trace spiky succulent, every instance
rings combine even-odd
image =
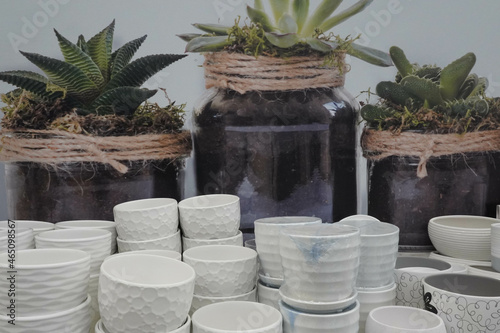
[[[344,0],[323,0],[310,16],[309,13],[310,8],[309,0],[268,0],[273,13],[272,16],[266,13],[262,0],[255,0],[254,7],[247,6],[247,13],[252,23],[264,31],[264,36],[267,42],[280,49],[287,49],[307,47],[312,50],[325,54],[330,53],[338,48],[340,44],[338,40],[332,40],[324,37],[324,33],[366,8],[374,0],[359,0],[350,7],[338,13],[334,13]],[[193,24],[197,28],[201,30],[206,34],[183,34],[178,36],[188,42],[186,52],[214,52],[229,49],[235,44],[236,38],[232,32],[234,27],[215,24]],[[353,43],[349,43],[346,49],[347,53],[370,63],[380,66],[388,66],[392,65],[391,59],[387,53]]]
[[[133,113],[142,103],[155,94],[158,90],[140,89],[141,85],[152,76],[170,64],[186,56],[184,55],[161,54],[145,56],[131,62],[132,58],[147,36],[132,40],[112,53],[112,48],[115,20],[110,25],[87,41],[80,35],[76,44],[71,42],[55,30],[56,35],[65,61],[54,59],[34,53],[21,52],[27,59],[37,66],[45,73],[46,77],[37,73],[29,71],[12,71],[0,72],[0,79],[25,90],[45,100],[63,99],[66,104],[83,114],[87,113],[129,115]]]

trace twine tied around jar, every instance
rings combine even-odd
[[[462,134],[425,134],[410,132],[403,132],[399,134],[395,134],[389,131],[380,131],[369,129],[365,129],[361,139],[361,144],[363,151],[363,155],[368,159],[374,161],[380,160],[390,156],[414,156],[420,158],[417,170],[417,176],[424,179],[428,174],[426,164],[431,157],[436,157],[455,154],[474,152],[500,151],[500,130],[479,131]]]
[[[238,53],[218,52],[205,54],[205,84],[207,89],[214,87],[234,90],[241,94],[251,91],[273,91],[302,90],[312,88],[330,88],[343,86],[345,81],[345,75],[351,68],[344,63],[345,53],[339,52],[337,56],[342,68],[332,65],[325,65],[325,58],[318,56],[298,56],[286,58],[263,56],[256,57]]]
[[[80,162],[91,162],[108,164],[123,175],[127,172],[129,168],[121,161],[148,161],[178,158],[189,154],[191,150],[191,137],[188,130],[177,134],[151,134],[132,136],[119,136],[101,137],[78,134],[57,130],[25,130],[21,132],[14,132],[2,131],[0,161],[5,162],[28,162],[44,164],[54,166],[61,163]]]

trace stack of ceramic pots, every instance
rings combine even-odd
[[[243,236],[239,229],[240,225],[240,201],[238,197],[234,195],[222,194],[215,194],[213,195],[207,195],[197,196],[182,200],[179,204],[179,211],[180,223],[183,235],[183,250],[185,251],[196,246],[211,245],[232,245],[243,246]]]
[[[52,333],[57,332],[88,333],[91,326],[91,298],[88,294],[90,265],[91,259],[89,254],[84,251],[64,248],[52,248],[50,249],[32,249],[16,251],[15,260],[11,262],[12,257],[6,252],[0,254],[0,288],[6,292],[0,299],[0,306],[4,309],[0,317],[0,332],[25,333]]]
[[[358,300],[360,304],[360,316],[359,333],[364,332],[366,320],[370,311],[381,306],[395,305],[396,293],[396,285],[394,277],[394,271],[398,254],[399,232],[399,228],[392,224],[382,222],[370,216],[362,215],[355,215],[344,219],[337,223],[340,225],[348,225],[359,228],[361,236],[360,259],[359,269],[356,281],[356,286],[358,293]]]
[[[114,217],[116,224],[118,252],[122,252],[142,250],[173,250],[182,253],[181,237],[179,227],[177,200],[169,198],[153,198],[126,202],[116,205],[113,210]]]
[[[257,259],[257,253],[253,250],[242,246],[226,245],[203,245],[186,250],[183,254],[183,261],[193,267],[196,273],[196,277],[193,300],[190,313],[192,314],[197,310],[209,304],[231,301],[256,301]]]
[[[53,223],[41,221],[21,220],[2,220],[0,223],[0,228],[2,229],[7,228],[11,228],[13,223],[16,228],[29,229],[33,229],[33,235],[35,236],[40,233],[46,231],[52,230],[55,228]]]
[[[9,249],[21,250],[26,249],[31,249],[35,248],[33,229],[15,227],[15,229],[9,228],[0,228],[0,253],[5,252]]]

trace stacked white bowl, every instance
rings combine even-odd
[[[497,271],[498,272],[500,272],[500,223],[496,223],[491,225],[491,260],[493,269]]]
[[[152,198],[148,199],[130,201],[116,205],[113,210],[117,233],[118,252],[122,252],[142,250],[172,250],[182,253],[181,237],[179,227],[177,200],[169,198]]]
[[[230,245],[243,246],[243,237],[241,231],[239,231],[240,223],[240,198],[234,195],[222,194],[207,195],[197,196],[185,199],[178,203],[179,211],[180,223],[183,235],[183,250],[185,251],[196,246],[213,245]]]
[[[90,261],[90,255],[84,251],[69,249],[28,249],[15,252],[15,261],[8,261],[13,258],[7,253],[0,254],[0,284],[1,289],[10,292],[0,297],[1,307],[6,310],[0,316],[0,332],[21,333],[50,333],[59,332],[88,333],[91,326],[91,298],[88,294]]]
[[[22,228],[32,229],[33,231],[33,235],[35,236],[41,232],[46,231],[52,230],[55,228],[53,223],[41,221],[23,220],[4,220],[0,221],[0,228],[9,228],[12,224],[13,221],[17,227]]]
[[[16,226],[11,228],[0,228],[0,253],[8,251],[9,249],[14,250],[32,249],[36,247],[35,246],[33,230],[31,229],[21,228]]]
[[[117,249],[116,239],[117,235],[116,228],[116,224],[114,221],[98,220],[73,220],[69,221],[64,221],[56,223],[55,226],[56,229],[103,229],[111,232],[111,254],[115,253]]]
[[[256,301],[257,261],[257,254],[254,250],[240,246],[230,245],[205,245],[186,250],[183,254],[183,261],[195,269],[196,275],[196,279],[193,300],[190,312],[191,314],[200,308],[209,304],[230,301]]]

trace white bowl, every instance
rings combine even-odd
[[[360,229],[361,235],[361,249],[360,262],[356,285],[359,288],[376,288],[386,286],[394,281],[394,271],[396,260],[398,256],[399,228],[392,224],[386,223],[371,219],[363,219],[359,217],[338,222],[337,224],[354,226]]]
[[[299,305],[291,304],[287,299],[294,299],[298,303],[302,302],[306,303],[313,302],[325,305],[320,311],[334,311],[350,305],[343,302],[355,293],[355,283],[359,265],[360,251],[360,232],[358,228],[346,225],[332,224],[319,224],[286,228],[281,233],[279,242],[284,274],[284,283],[280,288],[280,292],[285,302],[299,309],[309,310]]]
[[[15,299],[17,317],[29,317],[59,312],[79,305],[86,299],[89,288],[89,279],[90,257],[88,253],[79,250],[65,249],[31,249],[16,251],[14,270],[10,266],[7,253],[0,254],[0,289],[5,291],[0,300],[1,309],[6,309],[11,299]],[[7,292],[10,288],[12,281],[15,288],[15,297],[8,297]],[[13,270],[17,273],[7,273]],[[9,278],[13,275],[14,279]]]
[[[224,194],[215,194],[211,195],[205,195],[188,198],[181,201],[178,206],[179,210],[180,222],[183,233],[186,237],[196,239],[209,239],[226,238],[235,236],[238,232],[240,224],[240,198],[234,195]]]
[[[111,254],[115,253],[117,248],[116,240],[117,234],[116,228],[116,224],[114,221],[98,220],[74,220],[70,221],[64,221],[56,223],[55,226],[56,229],[69,229],[78,228],[103,229],[108,231],[112,233],[111,240]]]
[[[500,281],[492,278],[481,276],[452,273],[430,276],[423,279],[423,285],[426,309],[439,315],[443,320],[448,332],[496,332],[500,331],[499,313],[500,297]]]
[[[98,300],[98,290],[99,278],[99,274],[95,275],[90,276],[89,283],[89,294],[91,297],[91,303],[92,317],[91,328],[95,327],[95,324],[100,320],[100,316]]]
[[[497,271],[491,267],[479,266],[469,266],[467,272],[467,274],[474,275],[483,276],[492,278],[500,280],[500,272]],[[457,272],[452,272],[455,273]]]
[[[378,289],[374,290],[366,288],[367,289],[358,289],[358,297],[357,299],[360,304],[360,308],[359,331],[361,333],[365,332],[365,327],[369,312],[377,308],[385,306],[395,305],[396,295],[396,283],[393,283],[387,287],[383,289]]]
[[[490,260],[491,256],[491,224],[498,223],[498,219],[478,216],[454,215],[436,217],[431,219],[428,225],[429,236],[435,248],[442,254],[457,258],[471,260]]]
[[[405,306],[419,308],[423,309],[425,307],[423,295],[422,280],[427,276],[431,275],[451,272],[452,270],[451,264],[444,261],[429,258],[413,257],[399,257],[396,262],[395,277],[397,286],[396,293],[396,305],[401,306]]]
[[[283,280],[283,271],[282,267],[279,243],[279,238],[281,230],[291,227],[296,226],[312,224],[321,224],[322,220],[316,217],[298,216],[284,216],[282,217],[272,217],[259,219],[254,222],[255,232],[255,240],[260,262],[262,273],[263,275],[274,279]]]
[[[13,251],[15,250],[34,249],[35,246],[33,229],[19,228],[17,226],[14,228],[0,228],[0,252],[4,252],[9,250]]]
[[[124,256],[116,256],[108,259],[101,265],[101,274],[99,280],[99,305],[102,322],[109,331],[114,333],[145,332],[168,332],[179,328],[186,320],[192,301],[194,288],[195,272],[189,265],[174,259],[151,255],[133,254]]]
[[[328,314],[313,314],[300,311],[289,306],[282,301],[279,304],[281,313],[283,317],[284,328],[284,332],[302,333],[325,332],[358,333],[359,325],[359,312],[360,306],[358,301],[342,311]]]
[[[437,251],[432,251],[429,256],[429,258],[445,261],[451,264],[460,264],[468,266],[472,265],[477,266],[482,266],[491,267],[491,261],[478,261],[462,259],[455,258],[443,255]]]
[[[21,220],[13,220],[15,223],[17,227],[29,229],[33,229],[33,232],[34,236],[35,236],[41,232],[46,231],[52,230],[56,227],[54,227],[54,223],[41,221]],[[9,224],[9,220],[4,220],[0,221],[0,228],[7,228]]]
[[[267,305],[254,302],[230,301],[208,305],[196,311],[192,317],[193,333],[282,333],[282,316],[279,311]]]
[[[81,250],[90,254],[91,258],[90,275],[99,274],[99,269],[104,259],[110,255],[111,251],[111,234],[109,231],[101,229],[59,229],[40,233],[35,238],[36,248],[68,248]]]
[[[120,256],[135,254],[140,254],[155,255],[159,256],[173,259],[177,260],[181,260],[183,256],[179,252],[171,250],[138,250],[134,251],[131,251],[115,254],[107,258],[106,259],[106,260],[113,257]]]
[[[267,285],[263,283],[259,280],[257,287],[258,302],[261,303],[266,304],[275,308],[279,310],[279,303],[281,300],[281,296],[279,292],[279,286],[278,288]]]
[[[182,253],[181,235],[179,229],[175,234],[166,237],[142,241],[127,241],[117,238],[118,252],[123,252],[143,250],[170,250]]]
[[[191,331],[191,318],[189,315],[187,319],[185,322],[182,326],[175,330],[168,332],[171,333],[190,333]],[[104,326],[101,320],[100,320],[96,323],[95,328],[95,333],[110,333]]]
[[[435,314],[421,309],[401,306],[387,306],[374,309],[369,314],[366,324],[365,333],[408,333],[412,332],[419,333],[447,333],[443,320]]]
[[[64,333],[68,332],[75,333],[88,333],[91,327],[91,310],[90,305],[92,297],[88,296],[85,301],[74,307],[58,312],[45,315],[25,317],[18,315],[15,316],[15,327],[7,322],[12,319],[4,315],[0,315],[0,332],[19,333],[53,333],[57,332]]]
[[[237,231],[239,232],[234,236],[225,238],[213,239],[193,239],[182,236],[183,251],[187,250],[194,247],[208,245],[228,245],[243,246],[243,235],[241,231]]]
[[[255,287],[253,290],[247,293],[241,295],[229,296],[216,297],[210,296],[202,296],[194,294],[192,303],[190,311],[190,316],[197,310],[204,306],[215,303],[231,301],[242,301],[257,302],[257,293]]]
[[[240,246],[224,245],[207,245],[189,249],[183,253],[183,261],[193,267],[196,272],[195,294],[201,296],[233,296],[247,293],[254,289],[257,279],[257,254],[254,250]]]
[[[179,227],[177,201],[170,198],[151,198],[126,202],[116,205],[113,209],[114,218],[116,223],[116,227],[119,238],[126,241],[141,241],[166,237],[176,233]]]

